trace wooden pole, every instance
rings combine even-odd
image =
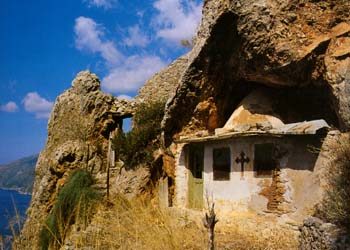
[[[206,212],[205,216],[203,219],[203,223],[208,232],[208,250],[213,250],[215,249],[214,238],[215,234],[214,229],[215,231],[215,226],[218,221],[216,218],[216,215],[214,209],[214,203],[212,203],[210,207],[209,203],[208,201],[208,212]]]
[[[106,187],[107,191],[106,189],[107,202],[109,199],[109,194],[110,176],[109,178],[110,172],[110,158],[111,150],[112,136],[112,132],[110,132],[109,136],[109,140],[107,156],[107,174]]]

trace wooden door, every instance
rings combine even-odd
[[[189,208],[197,209],[201,209],[203,206],[203,176],[204,158],[203,160],[204,154],[204,149],[203,145],[190,145],[189,149],[188,164],[189,173],[188,186],[188,204]]]

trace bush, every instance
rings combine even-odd
[[[42,250],[46,250],[51,246],[57,250],[64,240],[66,234],[70,226],[75,223],[77,219],[86,226],[92,214],[90,208],[93,202],[100,198],[99,194],[91,186],[94,182],[90,172],[80,169],[72,173],[67,182],[59,192],[57,200],[40,233],[40,244]]]
[[[117,135],[113,143],[117,158],[123,160],[128,167],[132,168],[142,163],[144,164],[148,164],[153,161],[153,151],[159,147],[159,137],[161,133],[161,124],[164,114],[164,102],[159,102],[146,105],[148,104],[142,104],[139,106],[133,119],[133,127],[131,131],[125,134],[121,134]]]
[[[329,187],[326,192],[325,198],[320,211],[319,212],[321,217],[326,220],[333,223],[345,228],[350,234],[350,141],[348,136],[344,138],[336,143],[335,157],[333,162],[333,166],[331,166],[328,173],[328,177]]]

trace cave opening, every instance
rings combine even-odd
[[[224,91],[215,90],[217,94],[216,98],[220,118],[221,116],[219,127],[223,127],[232,114],[243,100],[249,95],[258,89],[265,91],[273,101],[272,105],[274,113],[286,124],[307,121],[323,119],[332,127],[339,128],[339,124],[337,116],[332,107],[332,98],[329,90],[327,86],[290,87],[272,87],[260,83],[243,81],[239,81],[239,83],[231,84],[231,88],[225,88]]]
[[[316,82],[303,82],[303,84],[296,85],[288,82],[289,77],[286,74],[291,72],[280,73],[283,75],[276,75],[276,78],[287,82],[278,85],[271,82],[267,82],[272,76],[267,75],[253,80],[246,75],[247,71],[260,71],[254,68],[253,62],[248,63],[247,58],[251,58],[241,49],[247,46],[247,42],[241,32],[237,30],[237,23],[239,21],[234,13],[228,12],[221,16],[214,27],[210,38],[201,57],[204,61],[202,66],[203,70],[202,86],[204,86],[201,94],[203,99],[213,98],[218,112],[218,127],[223,127],[234,111],[247,96],[258,89],[263,89],[273,100],[273,109],[285,124],[322,119],[326,121],[331,127],[339,128],[339,123],[337,115],[334,109],[332,93],[328,86],[321,81]],[[301,79],[308,78],[310,72],[306,69],[302,72],[296,73],[301,75]]]
[[[302,70],[291,74],[290,68],[280,69],[276,71],[263,69],[265,59],[258,56],[252,57],[247,49],[249,44],[244,35],[244,31],[238,29],[239,18],[232,12],[226,12],[220,16],[211,30],[210,35],[197,57],[190,66],[183,77],[182,89],[187,91],[179,91],[175,100],[170,107],[168,117],[177,117],[173,119],[168,119],[165,123],[165,135],[164,139],[166,147],[170,145],[172,136],[179,134],[193,133],[197,130],[207,129],[210,134],[214,133],[216,128],[222,128],[242,101],[253,92],[259,89],[264,89],[273,100],[273,108],[282,122],[286,124],[323,119],[332,127],[339,128],[339,122],[334,107],[332,92],[322,79],[312,79],[310,70],[314,61],[303,62],[299,65]],[[202,109],[206,111],[201,113]]]
[[[124,133],[126,133],[132,130],[133,118],[131,117],[126,117],[128,118],[124,118],[123,121],[123,127],[122,129]]]

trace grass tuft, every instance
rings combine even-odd
[[[61,246],[71,225],[77,222],[81,223],[85,226],[88,224],[93,212],[90,208],[94,202],[100,198],[99,194],[91,187],[94,181],[90,173],[85,170],[80,169],[73,172],[67,182],[60,191],[56,202],[51,212],[48,216],[40,233],[40,245],[42,250],[46,250],[50,247],[57,249]]]

